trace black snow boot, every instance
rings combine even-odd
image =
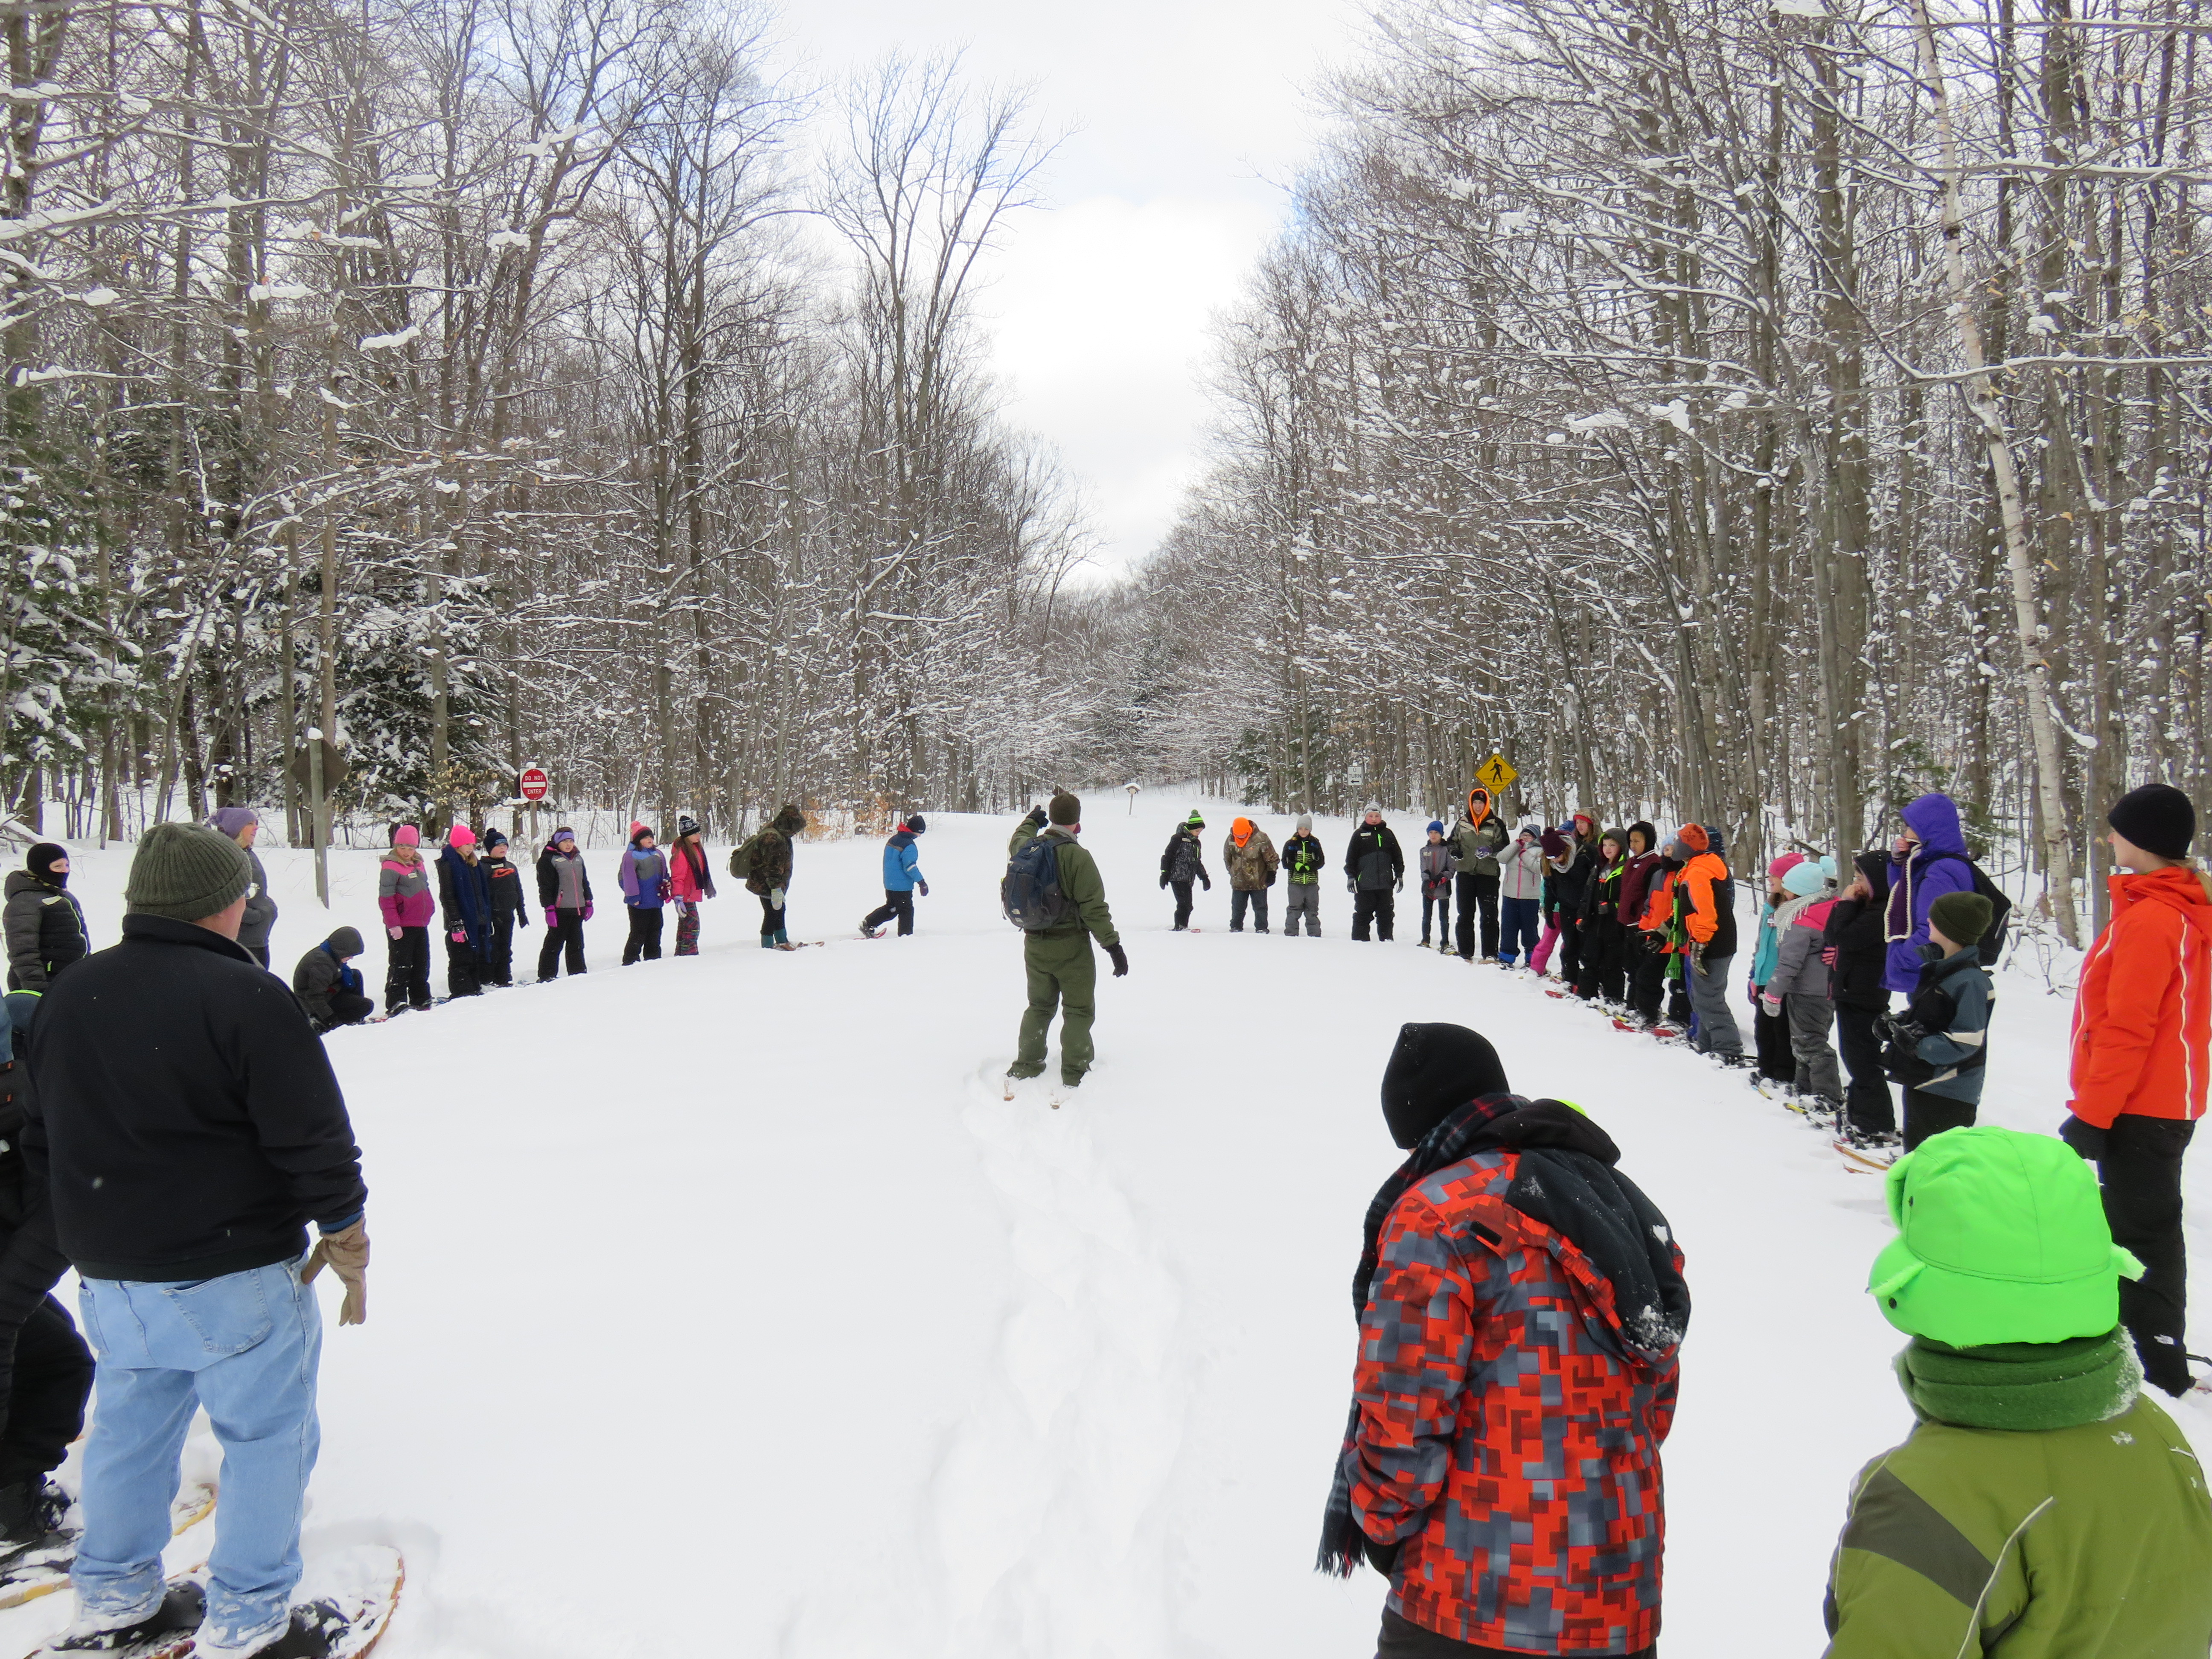
[[[100,1631],[82,1631],[74,1628],[51,1644],[51,1652],[107,1652],[161,1643],[164,1638],[185,1636],[199,1628],[204,1615],[204,1590],[197,1583],[188,1581],[169,1587],[160,1606],[149,1617],[126,1627]]]
[[[272,1643],[253,1650],[249,1659],[327,1659],[352,1626],[335,1601],[321,1601],[293,1606],[288,1627]]]
[[[67,1497],[42,1476],[0,1486],[0,1549],[11,1550],[42,1542],[58,1531],[69,1504]]]

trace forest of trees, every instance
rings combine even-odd
[[[238,801],[276,812],[302,842],[319,782],[342,823],[476,818],[514,794],[520,764],[549,768],[556,802],[699,816],[718,832],[787,796],[869,813],[887,803],[994,804],[1065,743],[1063,703],[1039,692],[1038,647],[1081,541],[1072,495],[1050,457],[997,422],[969,308],[978,260],[1025,204],[1048,148],[1014,97],[968,85],[957,64],[891,58],[854,85],[804,92],[763,67],[759,16],[684,0],[21,0],[3,9],[12,76],[0,214],[9,556],[0,598],[0,809],[54,833],[112,836]]]
[[[1327,90],[1330,128],[1285,232],[1220,329],[1215,448],[1165,544],[1126,580],[1078,580],[1085,530],[1052,456],[999,421],[971,304],[979,261],[1036,195],[1049,149],[1020,99],[971,87],[956,64],[890,59],[861,82],[812,94],[763,67],[759,20],[697,0],[15,0],[0,234],[9,560],[0,596],[0,805],[19,820],[108,836],[237,799],[281,806],[300,840],[319,769],[345,818],[475,816],[509,796],[519,763],[547,764],[561,800],[698,816],[720,832],[787,795],[866,820],[893,805],[995,809],[1048,781],[1206,781],[1282,808],[1449,804],[1493,748],[1519,765],[1527,803],[1694,815],[1724,826],[1739,856],[1858,844],[1912,793],[1951,789],[1981,836],[2094,910],[2101,803],[2150,775],[2207,797],[2212,294],[2194,192],[2209,182],[2197,0],[1973,0],[1963,9],[1765,0],[1395,0]]]
[[[2100,873],[2102,806],[2130,782],[2159,776],[2208,798],[2207,490],[2212,281],[2196,221],[2209,159],[2197,0],[1968,0],[1961,6],[1750,0],[1401,0],[1332,91],[1335,135],[1299,187],[1299,212],[1223,333],[1218,463],[1164,550],[1109,616],[1156,768],[1212,775],[1268,802],[1341,809],[1364,797],[1445,806],[1493,747],[1519,765],[1532,803],[1663,809],[1723,824],[1747,860],[1794,836],[1826,849],[1860,845],[1911,793],[1948,787],[1990,842],[2022,846],[2053,892]]]

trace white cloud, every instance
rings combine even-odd
[[[1034,116],[1049,131],[1073,131],[1042,180],[1053,208],[1013,222],[978,308],[993,328],[994,363],[1010,393],[1006,417],[1050,441],[1085,490],[1108,567],[1119,569],[1149,552],[1171,522],[1184,485],[1195,472],[1207,405],[1201,385],[1212,316],[1238,301],[1250,266],[1287,216],[1286,185],[1312,147],[1313,121],[1305,93],[1329,60],[1341,57],[1364,8],[1349,0],[1132,0],[1116,6],[1065,0],[812,0],[785,13],[784,33],[826,80],[872,62],[896,46],[919,56],[965,47],[968,73],[981,83],[1034,83]]]

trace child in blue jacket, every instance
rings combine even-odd
[[[929,889],[919,869],[915,839],[926,831],[926,817],[918,812],[908,817],[888,840],[883,855],[883,875],[885,902],[863,919],[860,930],[868,939],[880,937],[887,923],[896,917],[899,936],[910,936],[915,931],[913,897],[916,890],[927,897]]]
[[[1991,904],[1978,893],[1948,892],[1933,902],[1929,915],[1929,942],[1919,949],[1923,965],[1917,988],[1903,1015],[1887,1019],[1888,1046],[1883,1054],[1884,1070],[1904,1086],[1904,1146],[1908,1153],[1933,1134],[1975,1124],[1987,1057],[1987,1040],[1993,996],[1990,975],[1981,965],[1978,943],[1994,921]]]

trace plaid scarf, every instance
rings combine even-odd
[[[1671,1227],[1640,1189],[1614,1169],[1619,1152],[1607,1133],[1577,1109],[1560,1102],[1503,1093],[1480,1097],[1455,1109],[1436,1126],[1379,1189],[1365,1216],[1362,1250],[1352,1287],[1356,1322],[1363,1317],[1379,1265],[1379,1239],[1390,1212],[1405,1193],[1428,1176],[1488,1149],[1520,1152],[1522,1164],[1504,1201],[1574,1245],[1612,1285],[1622,1328],[1613,1344],[1629,1364],[1652,1364],[1679,1346],[1689,1319],[1689,1295],[1674,1263]],[[1360,1404],[1355,1395],[1336,1462],[1316,1566],[1332,1576],[1349,1577],[1364,1559],[1368,1541],[1351,1507],[1351,1469],[1360,1421]]]

